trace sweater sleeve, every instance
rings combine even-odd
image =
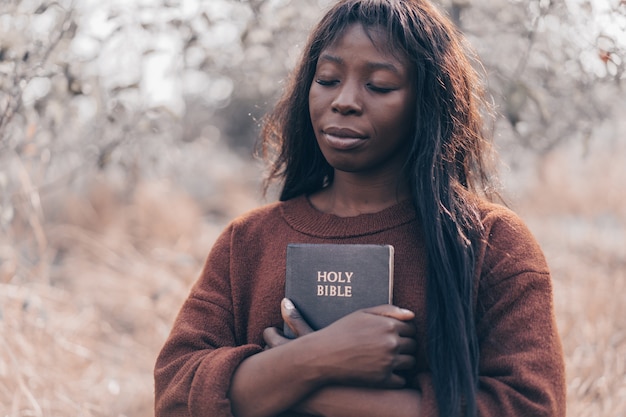
[[[565,417],[565,378],[563,354],[554,316],[552,286],[548,267],[541,250],[530,232],[517,216],[507,210],[502,209],[496,214],[486,219],[488,241],[479,255],[480,278],[477,297],[476,326],[480,350],[479,373],[479,384],[477,396],[478,416],[483,417],[510,416]],[[431,374],[425,373],[417,376],[417,385],[422,393],[423,415],[429,417],[438,415]]]
[[[253,344],[238,344],[236,338],[230,287],[230,229],[227,229],[217,240],[208,257],[200,277],[193,287],[189,296],[183,305],[176,319],[171,332],[157,359],[155,370],[155,416],[195,416],[228,417],[232,416],[228,393],[232,376],[235,370],[244,359],[262,350],[261,346]]]

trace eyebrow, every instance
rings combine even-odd
[[[390,71],[397,74],[401,74],[399,70],[396,66],[391,63],[385,62],[367,62],[366,65],[367,68],[372,71],[379,70],[385,70]],[[345,63],[344,59],[340,57],[328,54],[322,54],[319,58],[320,61],[328,61],[333,62],[340,65],[344,65]]]

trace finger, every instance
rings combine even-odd
[[[393,328],[399,336],[406,337],[415,337],[416,333],[417,333],[415,325],[412,321],[402,321],[397,315],[391,314],[380,314],[382,309],[378,310],[376,306],[375,310],[369,309],[361,310],[365,313],[375,315],[380,317],[384,317],[384,320],[391,320]],[[412,320],[407,317],[414,317],[413,313],[407,310],[401,309],[396,307],[392,307],[397,310],[402,310],[409,313],[406,314],[407,320]]]
[[[401,354],[415,355],[415,354],[417,350],[417,343],[414,339],[410,338],[404,338],[404,337],[399,339],[398,344],[397,352]]]
[[[404,371],[413,369],[416,365],[416,360],[414,356],[410,355],[397,355],[394,365],[394,371]]]
[[[381,384],[380,388],[385,388],[392,389],[403,388],[406,384],[406,379],[398,374],[393,373]]]
[[[385,304],[365,309],[363,311],[367,312],[367,313],[379,315],[396,319],[402,321],[406,321],[414,319],[415,315],[412,311],[389,304]]]
[[[314,331],[303,318],[290,299],[284,298],[281,303],[281,312],[283,319],[288,326],[297,337],[299,337],[313,332]]]
[[[397,329],[398,333],[399,336],[412,338],[415,337],[417,332],[415,326],[412,322],[400,322],[398,325]]]
[[[284,344],[289,342],[290,340],[282,335],[282,332],[278,328],[274,327],[269,327],[264,330],[263,334],[263,338],[266,344],[269,348],[273,348]]]

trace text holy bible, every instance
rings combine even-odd
[[[315,330],[325,327],[340,318],[359,309],[392,303],[393,283],[394,249],[392,245],[352,244],[287,244],[285,296],[290,299],[310,326]],[[286,324],[284,330],[286,336],[295,337]]]

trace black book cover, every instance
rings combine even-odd
[[[315,331],[326,326],[347,314],[359,309],[392,303],[393,283],[394,249],[391,245],[357,244],[287,244],[285,296],[291,300],[307,322]],[[295,336],[285,324],[285,335],[289,337]]]

